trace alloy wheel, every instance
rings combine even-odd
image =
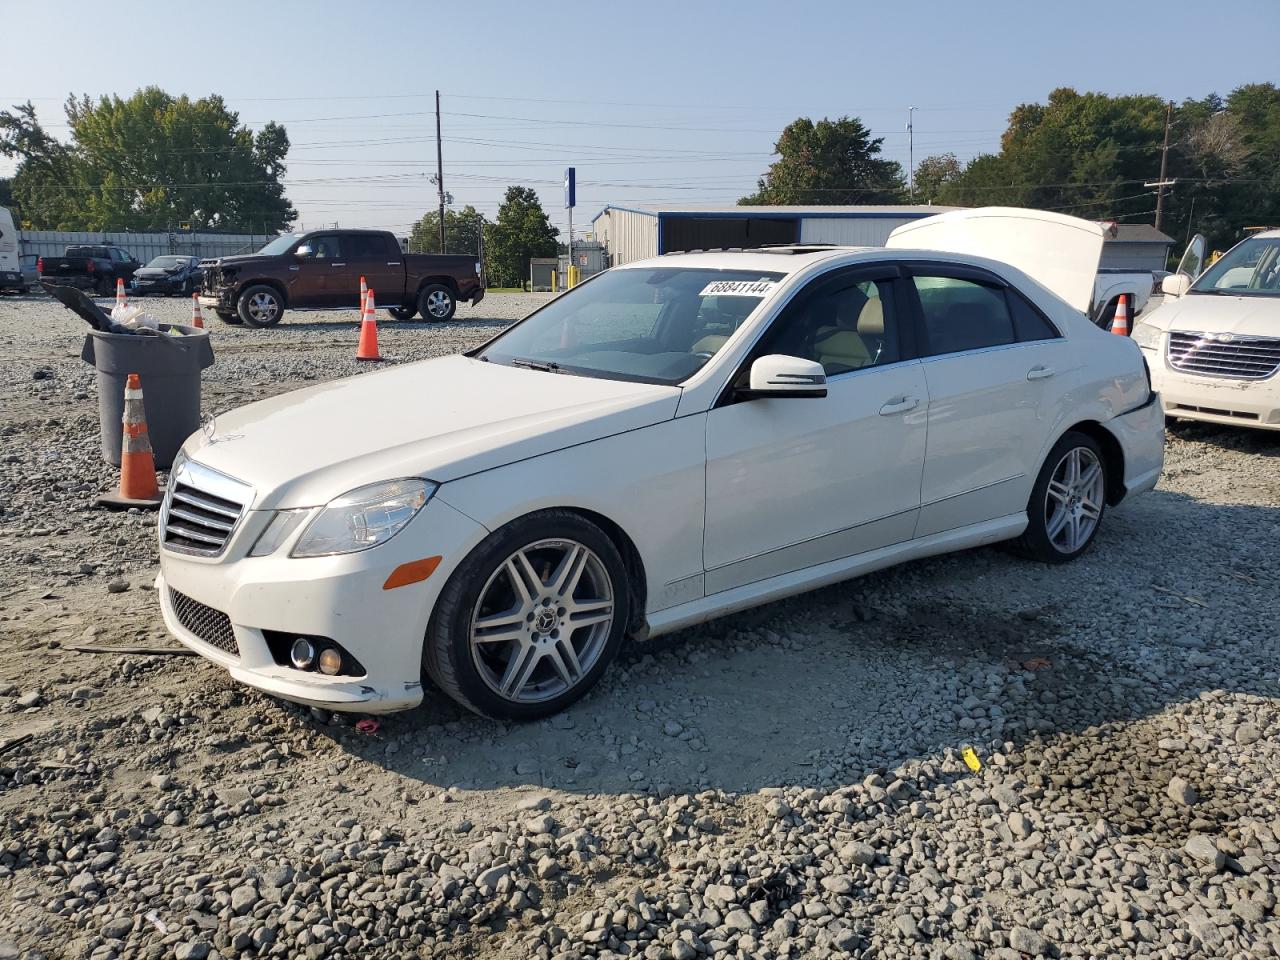
[[[1100,521],[1103,507],[1105,477],[1102,465],[1094,452],[1086,447],[1075,447],[1066,452],[1053,471],[1046,491],[1045,520],[1047,537],[1055,549],[1064,554],[1072,554],[1082,549],[1092,536]]]
[[[470,646],[474,663],[485,684],[500,697],[512,702],[535,703],[555,698],[578,685],[589,674],[606,648],[614,617],[614,587],[602,560],[585,545],[569,539],[541,540],[515,551],[494,571],[481,591],[471,617]]]
[[[273,322],[279,311],[279,304],[273,296],[265,293],[257,293],[249,300],[248,309],[250,315],[255,322],[263,324],[269,324]]]
[[[437,318],[443,318],[449,314],[451,305],[451,296],[443,290],[435,290],[428,294],[426,301],[427,310],[430,315]]]

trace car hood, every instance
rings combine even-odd
[[[169,276],[179,274],[183,272],[183,268],[179,267],[169,269],[159,268],[141,268],[135,271],[134,277],[148,279],[163,279]]]
[[[1170,301],[1144,314],[1141,321],[1164,331],[1175,330],[1194,332],[1228,333],[1246,336],[1264,336],[1280,338],[1280,296],[1248,296],[1197,294],[1192,293]]]
[[[255,510],[315,506],[364,484],[413,475],[442,482],[673,418],[680,388],[590,378],[510,367],[453,355],[305,388],[221,414],[186,442],[188,457],[255,487]]]
[[[232,255],[203,261],[203,265],[214,265],[225,268],[240,267],[262,263],[269,263],[279,261],[280,257],[262,256],[255,254]]]

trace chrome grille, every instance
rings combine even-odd
[[[1167,352],[1169,365],[1176,369],[1200,375],[1236,379],[1259,380],[1272,376],[1280,366],[1280,338],[1219,334],[1214,335],[1194,332],[1170,331]]]
[[[225,652],[238,657],[238,647],[230,619],[227,615],[170,588],[169,593],[177,620],[186,629],[203,641]]]
[[[221,554],[252,498],[252,490],[247,485],[188,460],[180,465],[171,480],[160,517],[161,539],[164,547],[175,552],[213,557]]]

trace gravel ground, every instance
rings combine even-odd
[[[167,643],[150,586],[157,565],[152,515],[97,511],[91,499],[116,481],[98,454],[94,374],[78,360],[82,324],[47,299],[0,299],[0,947],[4,957],[177,957],[791,958],[1262,957],[1280,956],[1280,700],[1280,553],[1280,436],[1186,424],[1173,428],[1160,489],[1109,515],[1094,550],[1076,564],[1051,570],[988,549],[924,561],[758,609],[627,650],[599,688],[565,715],[509,727],[467,715],[439,697],[364,734],[349,717],[325,717],[251,692],[196,657],[77,654],[70,644]],[[353,314],[293,314],[269,332],[212,325],[217,363],[206,375],[206,408],[215,411],[320,379],[357,373]],[[545,297],[495,294],[446,325],[382,324],[382,351],[396,362],[451,352],[483,340]],[[185,303],[148,302],[166,320],[186,316]]]

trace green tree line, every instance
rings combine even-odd
[[[489,285],[499,287],[521,286],[528,278],[530,258],[557,256],[559,230],[552,226],[536,192],[530,187],[509,186],[494,221],[490,222],[472,206],[465,206],[461,211],[445,210],[445,253],[474,254],[479,253],[481,234],[483,230],[485,271]],[[409,237],[409,249],[414,252],[440,253],[439,212],[433,210],[424,215],[414,226]]]
[[[1181,241],[1189,232],[1204,232],[1214,247],[1225,248],[1241,238],[1245,227],[1280,224],[1280,88],[1271,83],[1241,85],[1224,98],[1214,94],[1172,105],[1156,95],[1110,95],[1060,88],[1050,93],[1046,103],[1021,104],[1012,111],[998,151],[963,163],[950,153],[923,158],[914,171],[916,202],[961,206],[1009,205],[1054,210],[1089,219],[1152,224],[1156,205],[1155,188],[1144,185],[1159,179],[1166,124],[1169,128],[1166,178],[1177,181],[1166,192],[1161,228]],[[857,118],[813,121],[803,117],[786,126],[775,147],[777,159],[742,204],[830,204],[907,202],[908,186],[900,166],[881,157],[881,139],[873,138]]]
[[[0,188],[21,221],[36,229],[107,231],[168,229],[189,221],[193,228],[264,233],[283,231],[296,216],[282,183],[290,140],[283,126],[268,122],[255,135],[217,95],[195,100],[173,96],[151,86],[125,99],[115,96],[69,98],[64,107],[71,138],[67,144],[51,136],[38,122],[30,102],[0,113],[0,154],[20,161],[13,177]]]

